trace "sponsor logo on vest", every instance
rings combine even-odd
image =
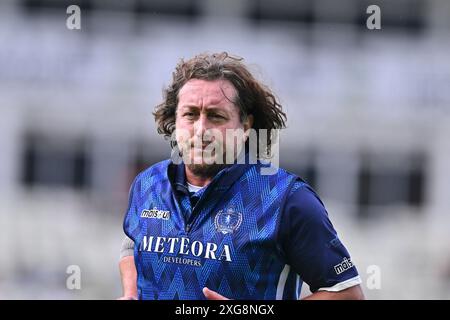
[[[139,248],[139,251],[143,251],[161,253],[165,253],[179,255],[190,255],[195,257],[216,260],[224,260],[230,262],[232,261],[229,245],[225,244],[224,243],[223,248],[219,248],[217,244],[209,242],[204,243],[200,241],[192,241],[188,238],[184,237],[164,237],[144,236]]]
[[[240,226],[242,222],[242,213],[236,212],[233,208],[229,208],[225,211],[221,210],[217,213],[214,221],[216,230],[223,233],[223,234],[232,233],[237,230]]]
[[[148,211],[147,209],[143,210],[140,217],[143,218],[151,218],[158,219],[169,220],[170,216],[170,211],[168,211],[158,210],[156,207]]]
[[[334,269],[337,275],[338,275],[353,267],[354,265],[350,259],[351,258],[344,258],[342,263],[341,261],[341,263],[334,266]]]
[[[163,258],[163,262],[168,263],[181,264],[188,265],[196,267],[201,267],[202,265],[200,260],[196,259],[185,258],[172,256],[164,256]]]

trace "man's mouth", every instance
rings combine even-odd
[[[200,149],[200,146],[202,150],[206,149],[206,147],[208,147],[212,142],[213,144],[212,140],[211,142],[205,142],[200,145],[198,144],[191,144],[191,149]]]

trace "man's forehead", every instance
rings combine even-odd
[[[232,84],[227,80],[215,80],[211,81],[196,79],[191,79],[182,87],[179,93],[179,102],[185,104],[189,104],[191,103],[196,105],[200,103],[208,105],[213,105],[225,102],[228,102],[234,98],[236,94],[236,90]]]

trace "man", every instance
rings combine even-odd
[[[120,265],[125,299],[298,299],[302,282],[308,283],[312,292],[308,299],[362,299],[361,280],[345,248],[337,236],[322,202],[313,190],[300,178],[280,168],[268,174],[262,174],[268,164],[261,160],[269,155],[274,143],[263,134],[265,130],[277,130],[285,127],[285,115],[272,92],[255,79],[240,59],[222,53],[218,54],[203,54],[179,63],[173,75],[173,83],[166,89],[164,102],[157,107],[154,114],[159,133],[172,138],[175,151],[171,159],[155,164],[138,175],[131,186],[129,204],[124,221],[125,240]]]

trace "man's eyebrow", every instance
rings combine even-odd
[[[218,112],[228,114],[228,109],[222,108],[216,106],[212,106],[210,107],[206,107],[206,112]]]
[[[203,109],[207,112],[211,112],[216,111],[228,113],[228,110],[225,108],[220,107],[215,105],[210,105],[212,106],[207,106]],[[200,109],[200,107],[196,105],[190,104],[186,104],[184,105],[180,105],[179,108],[182,109]]]
[[[186,104],[184,105],[180,105],[179,108],[186,109],[199,108],[199,106],[191,104]]]

